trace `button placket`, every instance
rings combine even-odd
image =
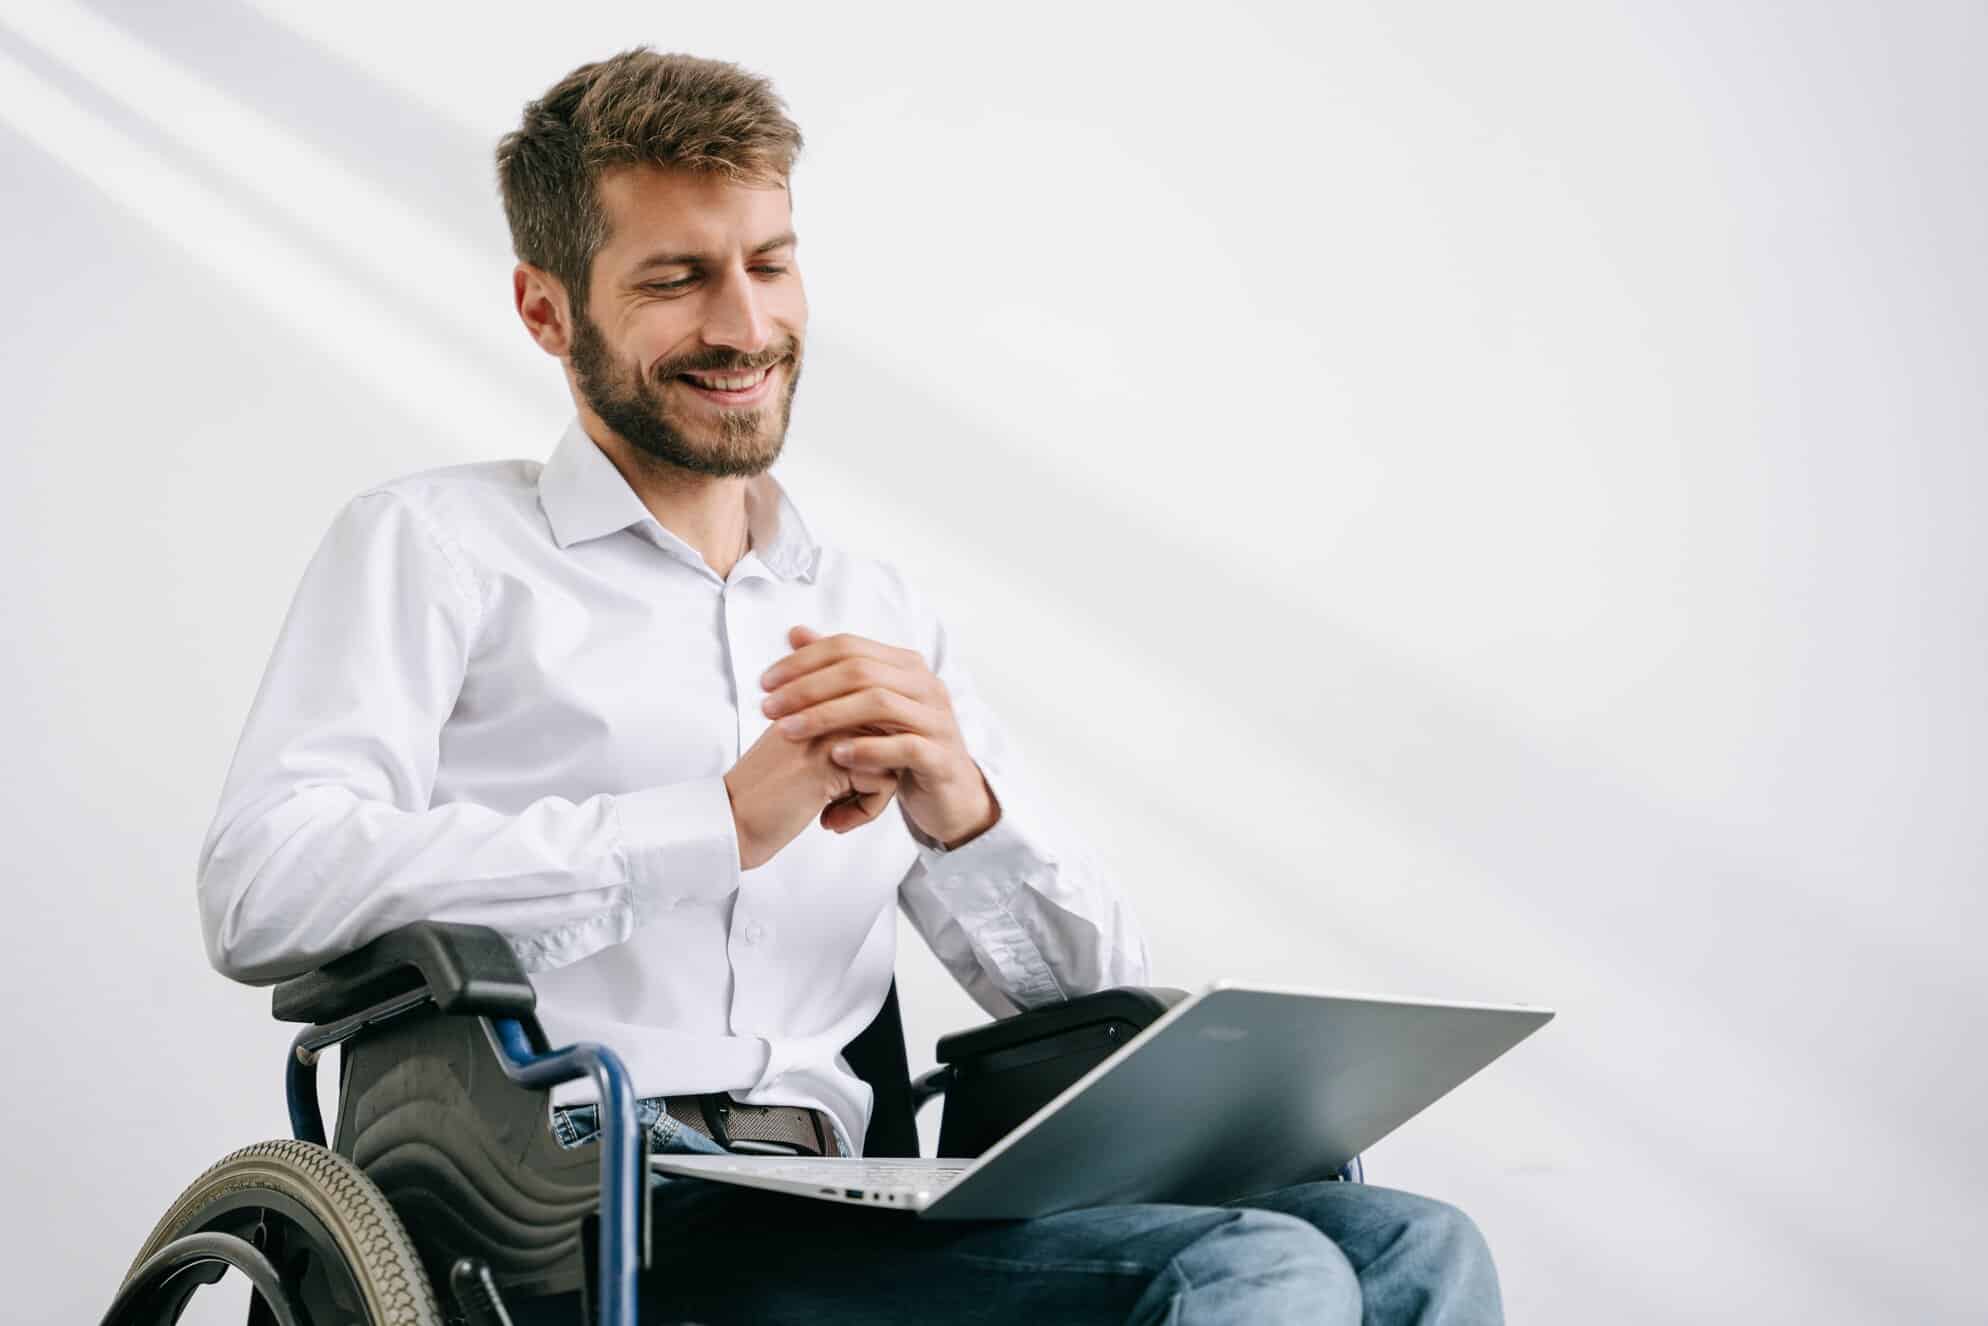
[[[807,620],[807,613],[786,602],[778,583],[755,567],[726,585],[722,596],[727,662],[732,674],[740,755],[763,737],[774,722],[760,708],[765,695],[758,681],[766,669],[790,652],[785,632],[793,622]],[[770,925],[753,918],[759,888],[753,873],[743,875],[731,921],[727,954],[733,977],[729,1025],[737,1036],[760,1035],[767,991],[778,986],[778,974],[768,969],[765,948],[770,938]]]

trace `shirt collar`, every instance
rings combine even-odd
[[[609,458],[587,434],[576,415],[542,469],[538,481],[539,500],[557,545],[561,548],[645,524],[660,541],[697,557],[684,541],[658,523]],[[790,496],[769,471],[747,480],[745,499],[752,554],[781,579],[813,581],[822,551],[811,536]]]

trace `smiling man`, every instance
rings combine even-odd
[[[973,999],[995,1016],[1150,977],[1147,952],[1122,893],[1075,833],[1032,793],[1013,745],[976,690],[938,614],[890,563],[816,541],[771,468],[783,451],[804,358],[807,314],[789,180],[802,137],[765,81],[727,64],[638,49],[576,70],[531,104],[498,149],[499,180],[518,258],[512,292],[524,329],[563,366],[576,415],[547,460],[474,463],[392,479],[349,501],[306,570],[246,725],[200,864],[199,894],[210,958],[228,976],[262,983],[312,968],[406,922],[430,918],[492,926],[531,970],[548,1036],[610,1045],[630,1067],[653,1148],[713,1152],[728,1144],[834,1156],[860,1153],[871,1095],[838,1053],[877,1013],[892,979],[899,909]],[[1310,1183],[1221,1208],[1125,1205],[1015,1222],[945,1225],[687,1180],[657,1180],[653,1277],[667,1285],[673,1320],[924,1322],[937,1320],[1475,1322],[1498,1319],[1497,1283],[1478,1233],[1453,1207],[1366,1185]],[[556,1088],[552,1125],[566,1146],[593,1145],[598,1123],[587,1083]]]

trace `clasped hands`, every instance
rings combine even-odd
[[[742,870],[769,861],[813,820],[840,834],[877,818],[896,797],[911,825],[949,849],[979,835],[999,819],[1000,807],[980,769],[965,748],[947,690],[917,652],[888,646],[853,634],[823,635],[798,625],[787,634],[793,651],[762,675],[763,713],[776,720],[724,776],[737,830]]]

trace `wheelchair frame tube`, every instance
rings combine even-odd
[[[645,1260],[641,1201],[646,1197],[645,1140],[637,1122],[633,1085],[620,1059],[603,1046],[584,1042],[541,1054],[521,1020],[478,1018],[507,1079],[527,1088],[539,1089],[584,1076],[592,1077],[600,1097],[601,1194],[599,1199],[600,1245],[597,1292],[599,1326],[637,1326],[638,1279]],[[367,1026],[424,1005],[429,996],[425,989],[334,1024],[305,1027],[295,1038],[286,1068],[286,1092],[293,1136],[319,1146],[329,1145],[316,1092],[316,1067],[321,1051]]]
[[[598,1326],[637,1326],[637,1290],[642,1261],[640,1201],[646,1196],[644,1138],[638,1126],[632,1084],[620,1059],[604,1047],[583,1042],[543,1054],[536,1052],[518,1019],[481,1019],[504,1072],[514,1083],[531,1088],[547,1087],[585,1075],[591,1077],[599,1091],[601,1133],[600,1262],[597,1273]]]
[[[332,1023],[306,1026],[295,1036],[286,1074],[286,1093],[294,1138],[321,1146],[329,1146],[316,1093],[315,1068],[323,1050],[342,1043],[362,1030],[427,1005],[432,994],[424,988],[390,998],[377,1005]]]
[[[328,1146],[324,1123],[316,1092],[316,1068],[318,1053],[304,1042],[320,1029],[308,1026],[295,1038],[286,1066],[286,1095],[293,1137],[320,1146]]]

